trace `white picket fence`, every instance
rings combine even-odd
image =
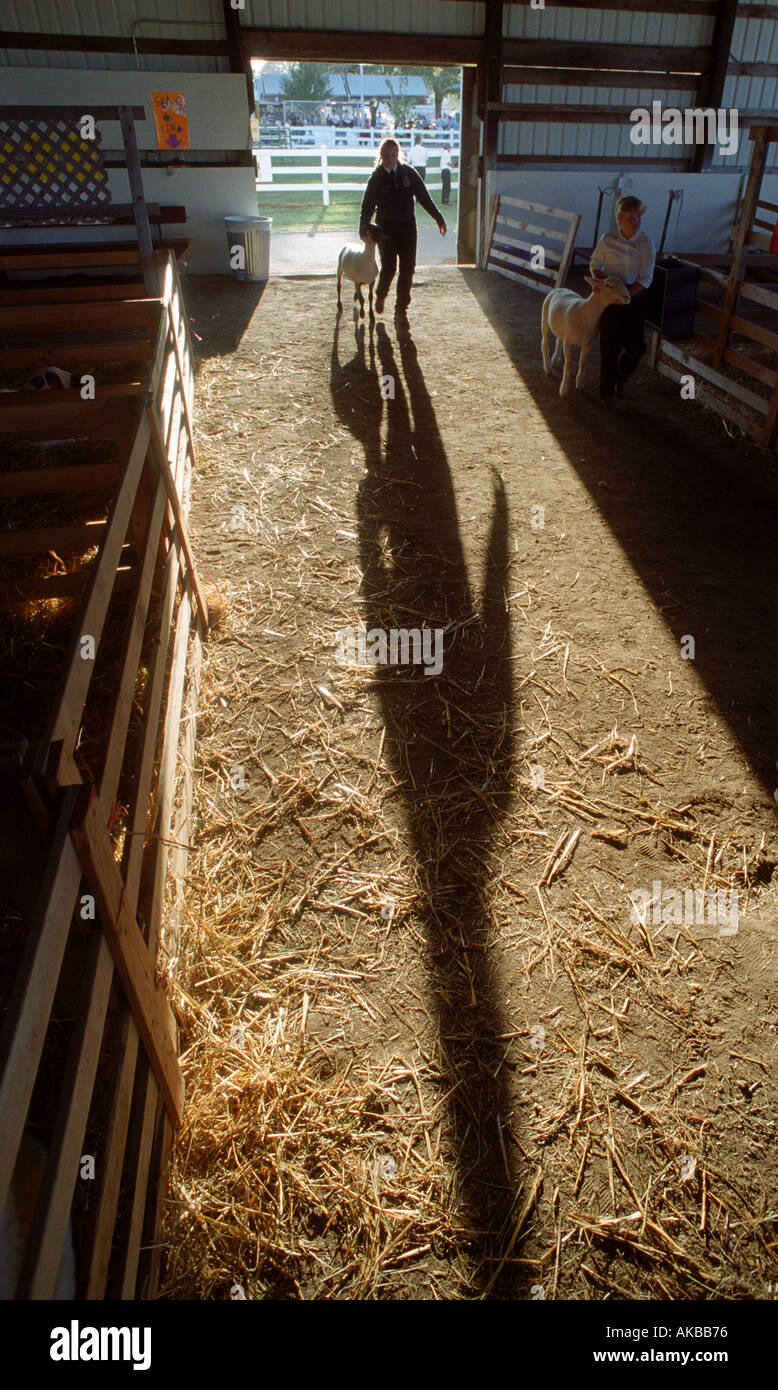
[[[375,150],[332,147],[323,142],[318,149],[310,147],[296,150],[255,149],[254,154],[257,172],[256,185],[258,190],[266,192],[271,187],[280,191],[317,191],[321,193],[323,206],[329,206],[331,192],[363,190],[367,179],[375,166],[376,156]],[[433,197],[442,190],[440,167],[440,147],[434,149],[424,140],[428,155],[426,173],[426,183]],[[451,193],[458,190],[458,170],[452,169]],[[298,182],[299,175],[316,175],[315,182]],[[401,141],[404,157],[409,161],[409,146]],[[343,181],[341,175],[353,175],[355,181]],[[333,175],[339,177],[330,181]]]

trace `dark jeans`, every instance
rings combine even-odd
[[[442,189],[442,202],[445,206],[449,204],[451,188],[451,170],[447,168],[441,169]]]
[[[410,303],[412,283],[416,259],[417,227],[414,217],[404,222],[383,223],[380,228],[382,235],[379,245],[381,268],[376,293],[378,300],[385,299],[394,277],[399,257],[399,271],[396,296],[397,309],[406,309]]]
[[[647,303],[645,290],[625,305],[610,305],[603,311],[600,321],[600,352],[601,358],[600,381],[600,395],[606,397],[613,396],[616,384],[625,382],[633,373],[645,351],[644,326]]]

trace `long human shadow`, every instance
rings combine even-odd
[[[423,931],[428,1007],[436,1032],[435,1056],[453,1156],[459,1218],[464,1224],[472,1261],[471,1296],[509,1297],[513,1281],[509,1256],[510,1218],[518,1187],[514,1151],[508,1140],[510,1109],[503,1068],[506,1026],[501,1007],[489,890],[495,874],[494,855],[509,806],[511,765],[515,741],[511,678],[511,642],[505,590],[508,571],[508,507],[502,480],[495,474],[489,538],[480,597],[471,592],[459,529],[451,473],[434,411],[411,335],[400,338],[400,370],[385,326],[376,329],[377,362],[366,357],[364,326],[357,327],[357,353],[344,367],[339,362],[337,327],[333,342],[330,389],[336,412],[362,446],[367,470],[356,491],[363,619],[368,630],[428,628],[444,630],[442,673],[428,676],[420,666],[372,668],[385,730],[384,754],[399,790],[414,858],[419,915]]]
[[[588,364],[586,394],[574,392],[564,401],[557,396],[558,380],[544,376],[540,353],[540,297],[527,295],[491,272],[464,270],[463,280],[500,338],[510,360],[679,645],[688,635],[695,638],[694,669],[736,737],[768,796],[776,786],[778,679],[778,653],[774,639],[778,589],[776,526],[778,491],[774,461],[751,445],[726,438],[722,426],[695,401],[681,401],[679,388],[656,374],[641,370],[630,384],[629,398],[608,416],[596,405],[597,353]],[[705,792],[706,772],[700,768],[700,792]]]

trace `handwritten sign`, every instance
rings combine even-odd
[[[151,94],[158,148],[168,150],[190,148],[189,130],[185,94],[181,92],[152,92]]]

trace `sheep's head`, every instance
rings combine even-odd
[[[615,304],[624,305],[630,302],[631,297],[628,290],[620,279],[616,275],[598,276],[587,276],[585,278],[592,289],[593,293],[602,295],[604,304]]]

